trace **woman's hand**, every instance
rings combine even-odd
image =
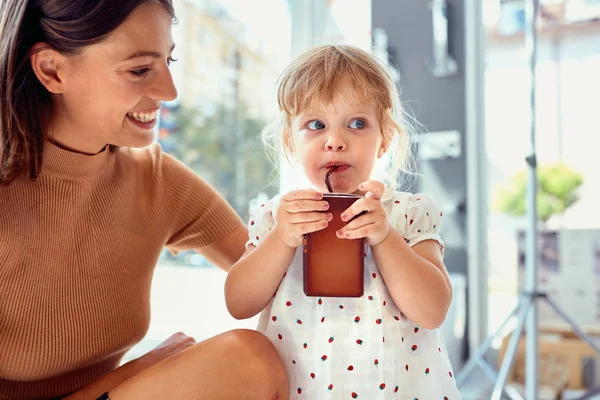
[[[358,200],[351,206],[343,212],[341,216],[343,221],[351,221],[336,233],[339,238],[351,239],[364,238],[367,244],[373,247],[384,241],[388,236],[392,228],[389,224],[385,211],[380,200],[384,192],[385,186],[381,182],[374,180],[369,180],[359,185],[359,190],[366,192],[364,198]]]
[[[287,193],[282,197],[277,209],[277,221],[273,231],[285,244],[292,248],[296,248],[302,244],[304,234],[310,233],[324,229],[332,218],[332,214],[326,211],[329,206],[327,202],[323,200],[322,193],[314,190],[297,190]]]

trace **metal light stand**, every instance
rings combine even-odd
[[[528,228],[526,234],[526,246],[525,287],[520,296],[519,303],[496,332],[487,337],[475,354],[465,365],[457,376],[457,386],[462,386],[471,372],[478,366],[495,384],[491,399],[500,400],[503,391],[512,399],[524,399],[513,386],[506,386],[508,375],[513,364],[520,337],[526,322],[526,367],[525,384],[526,400],[538,400],[538,300],[543,300],[570,325],[579,337],[586,342],[600,355],[600,348],[557,303],[538,290],[538,240],[537,191],[538,185],[536,173],[537,163],[535,145],[535,76],[537,41],[536,24],[539,8],[539,0],[526,0],[526,9],[525,45],[529,56],[529,86],[530,123],[529,127],[530,141],[529,155],[525,158],[528,168],[527,212]],[[497,373],[484,357],[492,343],[515,315],[518,315],[516,327],[510,338],[502,364]],[[600,389],[593,389],[582,396],[579,400],[588,399],[593,395],[600,392]]]

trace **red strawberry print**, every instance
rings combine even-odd
[[[333,388],[333,384],[330,384],[327,389],[329,390],[327,391],[331,391]]]
[[[427,376],[429,374],[430,370],[429,368],[426,368],[425,373]]]
[[[368,296],[368,299],[371,301],[374,299],[373,296]]]
[[[302,389],[299,387],[298,386],[297,393],[300,394],[302,393]]]
[[[417,325],[414,329],[414,333],[417,333],[419,331],[419,327]]]
[[[453,375],[451,371],[450,372],[449,370],[449,375],[452,379]]]
[[[418,347],[416,346],[418,345],[413,345],[411,348],[412,351],[416,351]]]
[[[318,300],[318,305],[322,305],[322,300],[320,297]]]
[[[349,371],[353,371],[354,367],[351,365],[349,366],[348,366],[347,370]]]
[[[379,387],[380,391],[381,390],[385,389],[386,386],[385,383],[381,383]]]
[[[312,379],[315,379],[315,373],[311,373],[310,375]]]
[[[382,337],[382,342],[385,343],[385,337]]]
[[[283,336],[280,334],[278,334],[278,339],[281,340],[282,340]]]
[[[444,213],[440,212],[440,217],[444,215],[442,214]]]
[[[404,343],[404,337],[401,338],[402,343]]]
[[[334,337],[332,336],[331,336],[328,341],[330,342],[328,343],[332,343],[334,341]]]
[[[355,323],[358,323],[360,321],[360,317],[358,316],[356,316],[354,320]]]
[[[252,227],[255,223],[255,221],[251,221],[250,224]]]
[[[434,224],[433,226],[434,230],[436,228],[436,224]]]
[[[375,279],[377,275],[376,274],[374,271],[372,274],[373,279],[374,278]]]
[[[325,321],[325,317],[322,317],[321,319],[321,323],[323,323]]]
[[[409,370],[409,366],[407,363],[405,366],[405,370],[408,371]]]
[[[351,397],[354,399],[358,398],[358,394],[354,392],[352,392]]]
[[[341,309],[344,309],[344,306],[343,305],[339,305],[340,310]]]
[[[302,324],[302,321],[299,319],[296,320],[297,324]]]
[[[321,358],[322,361],[326,361],[327,359],[327,355],[323,355]]]
[[[382,320],[380,317],[379,319],[378,319],[375,321],[377,325],[381,324]]]
[[[255,239],[258,240],[259,240],[259,236],[256,236]]]
[[[408,243],[409,243],[409,240],[406,238],[404,238],[405,242]]]
[[[398,321],[401,319],[397,316],[394,316],[394,318],[397,322]]]
[[[307,347],[307,343],[304,343],[303,346],[304,349],[308,348]]]
[[[401,201],[397,200],[396,199],[395,204],[400,204],[400,202]]]
[[[412,218],[409,223],[411,225],[412,225],[414,221]]]
[[[265,205],[266,204],[261,204],[261,207],[264,207]]]
[[[272,318],[271,318],[274,323],[277,319],[277,317],[276,316],[272,316]]]
[[[438,351],[441,352],[441,348],[439,347],[438,346]]]
[[[378,359],[375,359],[374,361],[374,365],[377,366],[379,365],[379,363]]]
[[[448,400],[450,399],[446,396],[444,396],[444,400]]]
[[[296,361],[294,360],[291,361],[293,362],[291,363],[296,364]]]
[[[387,304],[385,300],[383,302],[383,306],[387,306],[385,305]]]
[[[405,218],[408,218],[407,215],[408,214],[405,214]]]
[[[399,389],[399,386],[396,385],[394,389],[394,393],[397,393]]]
[[[359,345],[362,345],[363,344],[363,340],[359,339],[357,341],[356,339],[356,343]]]
[[[288,307],[292,305],[293,304],[289,301],[286,301],[286,306],[288,306]]]

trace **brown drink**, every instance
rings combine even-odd
[[[357,200],[362,196],[350,194],[334,193],[325,193],[322,198],[329,203],[328,212],[332,212],[333,218],[325,229],[305,235],[303,245],[303,275],[304,291],[307,296],[338,297],[362,297],[364,290],[364,254],[365,248],[364,239],[341,239],[336,236],[336,231],[346,225],[347,221],[342,221],[340,215]]]

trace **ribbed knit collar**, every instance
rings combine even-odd
[[[115,153],[110,150],[108,146],[102,151],[94,155],[88,155],[66,150],[46,141],[44,144],[44,151],[41,175],[50,175],[66,179],[78,180],[94,178],[111,167],[114,163],[115,157]]]

